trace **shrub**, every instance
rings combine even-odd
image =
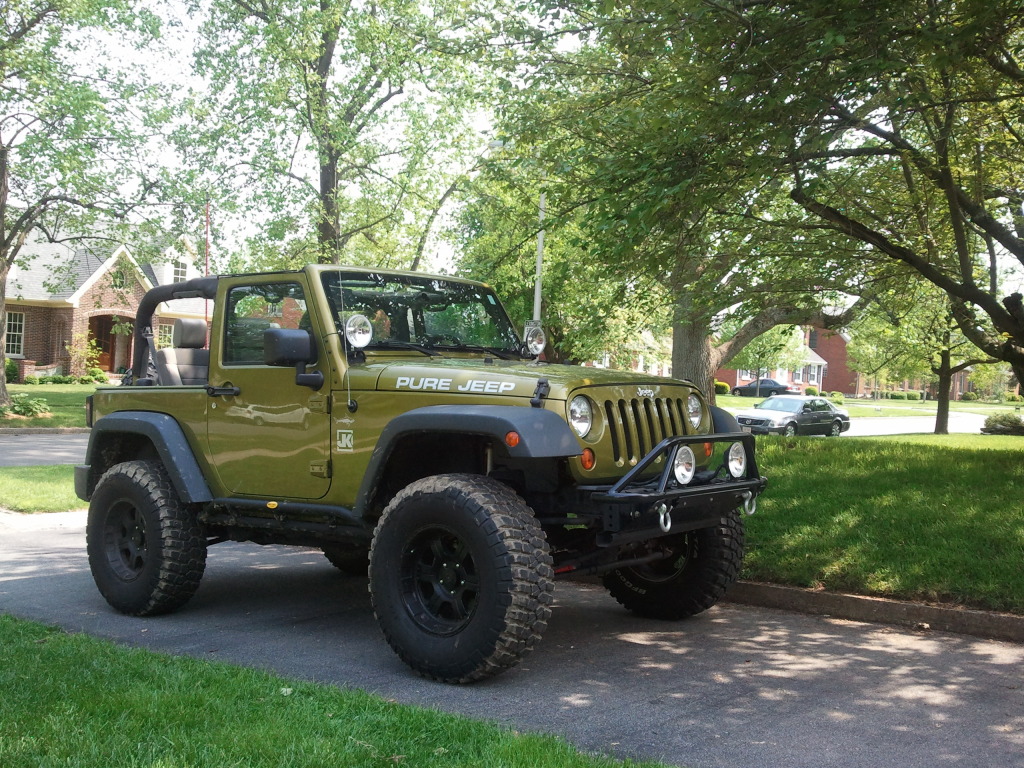
[[[728,394],[730,390],[730,386],[725,382],[717,381],[717,379],[714,383],[714,390],[716,394]]]
[[[921,394],[917,391],[909,391],[906,393],[906,399],[909,401],[917,401],[921,399]]]
[[[14,360],[7,358],[5,362],[5,379],[7,383],[13,383],[17,381],[18,375],[18,365]]]
[[[834,391],[829,394],[830,400],[838,404],[844,404],[844,394],[838,391]]]
[[[11,406],[0,406],[0,415],[6,415],[9,413],[28,417],[37,416],[48,411],[48,405],[45,399],[39,398],[32,398],[24,393],[18,393],[11,396]]]
[[[974,401],[978,400],[977,394],[973,392],[964,392],[961,396],[961,401]]]
[[[982,431],[991,434],[1009,434],[1024,435],[1024,419],[1014,413],[1008,412],[1001,412],[987,416]]]
[[[38,385],[40,382],[40,378],[37,376],[31,375],[33,376],[27,376],[22,383],[28,385]]]
[[[805,395],[810,396],[815,396],[819,395],[819,389],[814,386],[807,386],[804,391]]]
[[[891,392],[890,395],[890,399],[895,400],[907,400],[907,393],[903,392]]]
[[[93,382],[105,384],[109,381],[107,375],[101,372],[101,373],[92,377]]]
[[[1024,401],[1024,396],[1015,394],[1009,391],[1005,396],[1005,401],[1015,403]]]
[[[95,383],[95,378],[92,376],[82,376],[77,378],[77,382],[80,384],[91,384]]]
[[[100,377],[104,377],[105,379],[105,374],[103,370],[97,367],[91,367],[86,371],[86,375],[93,378]]]

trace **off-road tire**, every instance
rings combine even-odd
[[[613,597],[629,610],[643,617],[667,620],[678,620],[698,614],[716,604],[739,574],[744,553],[744,529],[739,511],[732,511],[720,521],[719,525],[656,540],[649,545],[654,548],[669,546],[674,556],[642,566],[625,568],[605,573],[603,583]]]
[[[553,585],[552,561],[544,534],[527,504],[507,486],[482,475],[451,474],[429,477],[410,484],[391,500],[377,525],[370,552],[369,587],[375,615],[388,643],[400,658],[421,675],[444,682],[465,683],[487,678],[515,666],[539,642],[550,614]]]
[[[325,557],[336,569],[349,576],[366,576],[368,571],[369,552],[367,546],[340,544],[332,544],[321,547]]]
[[[198,589],[205,568],[207,545],[202,528],[195,516],[180,500],[164,467],[157,461],[131,461],[114,465],[100,478],[91,500],[86,529],[88,558],[93,577],[100,592],[112,607],[127,615],[146,616],[170,612],[184,605]]]

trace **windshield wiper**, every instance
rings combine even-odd
[[[460,351],[476,351],[491,354],[501,359],[510,360],[516,360],[520,358],[506,350],[500,350],[495,348],[472,344],[460,343],[456,345],[444,345],[444,348],[454,349]]]
[[[429,356],[440,356],[440,353],[416,343],[388,339],[371,343],[370,348],[393,348],[410,349]]]

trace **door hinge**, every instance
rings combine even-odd
[[[314,394],[309,398],[308,405],[310,412],[317,413],[329,414],[331,411],[331,398],[329,394]]]
[[[332,466],[330,460],[324,460],[320,461],[314,461],[310,463],[310,474],[315,477],[330,478]]]

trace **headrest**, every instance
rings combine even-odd
[[[204,347],[206,342],[207,327],[205,321],[198,319],[187,319],[179,318],[174,321],[172,336],[172,347],[179,348],[199,349]]]

